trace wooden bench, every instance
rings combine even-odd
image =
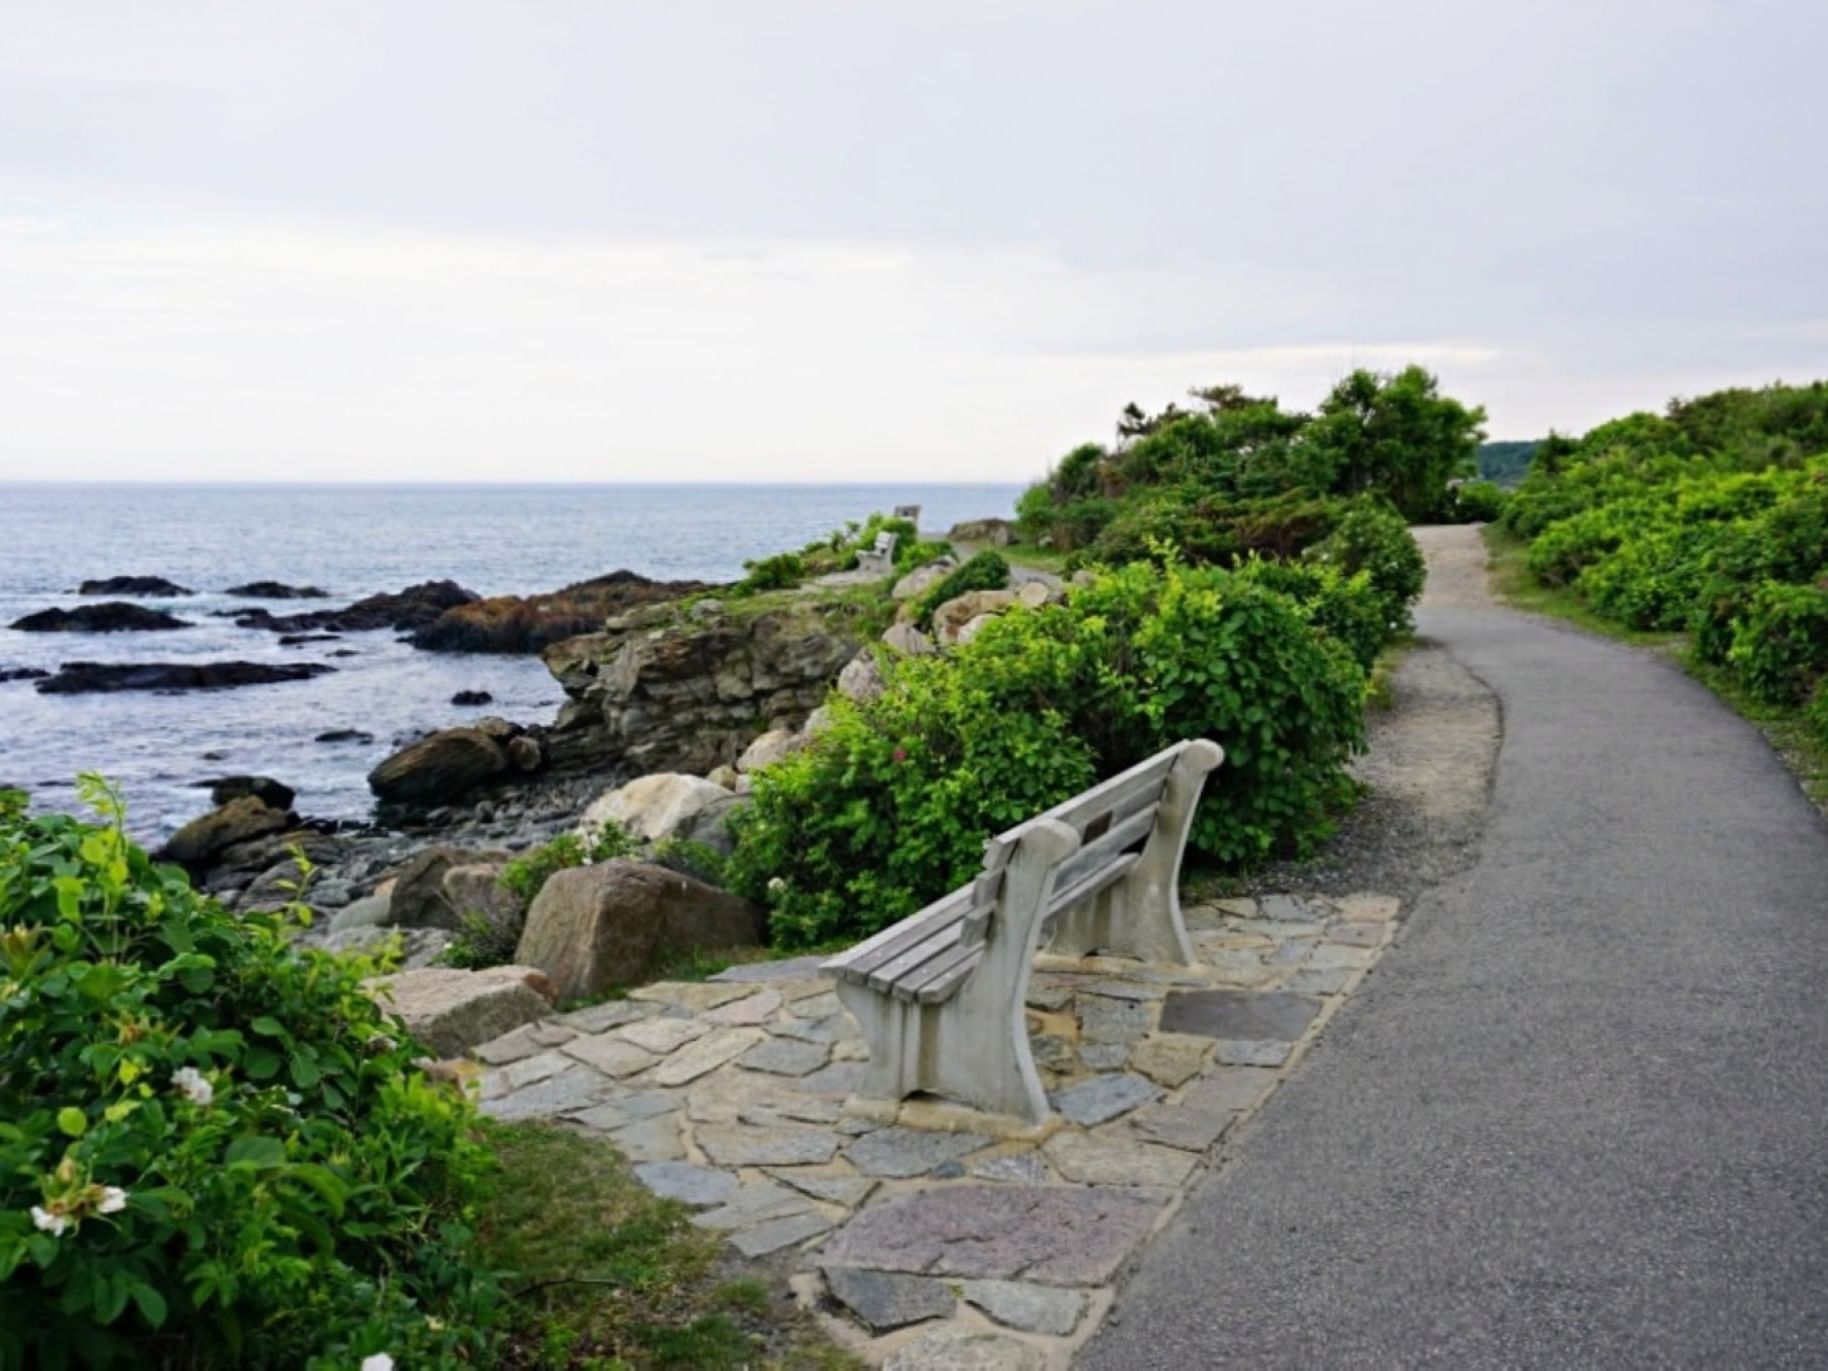
[[[877,535],[872,548],[858,551],[858,570],[875,575],[886,575],[893,571],[899,536],[890,532],[882,532]]]
[[[982,872],[968,884],[823,964],[837,979],[837,994],[861,1025],[870,1051],[861,1094],[898,1099],[919,1090],[945,1095],[985,1110],[1043,1122],[1051,1113],[1031,1056],[1025,1016],[1032,961],[1042,946],[1067,956],[1106,951],[1147,961],[1194,963],[1177,894],[1184,845],[1207,775],[1224,760],[1218,744],[1200,738],[1178,744],[987,842]]]

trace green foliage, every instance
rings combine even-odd
[[[91,776],[82,788],[105,822],[27,816],[18,793],[0,796],[0,1080],[0,1362],[13,1366],[154,1364],[235,1367],[349,1367],[382,1350],[408,1366],[482,1356],[498,1288],[468,1255],[468,1218],[486,1168],[469,1105],[412,1068],[420,1051],[362,990],[363,962],[292,949],[286,914],[229,913],[125,839],[119,798]]]
[[[1758,698],[1772,703],[1797,704],[1808,698],[1828,668],[1828,585],[1795,585],[1767,580],[1752,593],[1743,615],[1734,623],[1733,640],[1726,659],[1749,690]]]
[[[1570,586],[1599,614],[1638,629],[1692,629],[1697,658],[1724,669],[1737,689],[1768,705],[1794,707],[1809,699],[1828,663],[1828,459],[1804,455],[1828,445],[1828,385],[1726,391],[1672,403],[1666,416],[1635,414],[1599,426],[1576,441],[1551,437],[1502,518],[1507,527],[1533,539],[1527,555],[1530,572],[1547,586]]]
[[[1309,559],[1336,567],[1346,578],[1365,573],[1379,598],[1391,634],[1408,629],[1409,607],[1420,595],[1427,574],[1424,556],[1400,514],[1385,501],[1375,496],[1354,501],[1328,535],[1308,551]]]
[[[1806,721],[1822,744],[1828,745],[1828,675],[1817,683],[1805,712]]]
[[[1342,764],[1361,742],[1365,674],[1348,647],[1317,626],[1318,611],[1245,575],[1168,563],[1121,567],[1074,591],[1065,607],[1009,612],[951,654],[891,661],[884,695],[863,705],[835,699],[832,724],[808,749],[754,775],[754,801],[738,819],[732,885],[770,908],[776,940],[794,946],[865,934],[904,916],[962,882],[978,867],[985,839],[1184,737],[1211,736],[1227,747],[1227,764],[1212,779],[1192,837],[1196,852],[1234,866],[1301,846],[1325,828],[1327,813],[1350,792]],[[1318,567],[1305,585],[1337,595],[1340,573]]]
[[[1440,394],[1437,379],[1416,365],[1397,373],[1381,376],[1360,368],[1339,382],[1325,400],[1302,441],[1320,454],[1317,466],[1332,472],[1332,488],[1345,492],[1377,491],[1387,496],[1408,520],[1433,518],[1444,500],[1448,479],[1473,471],[1485,412]]]
[[[1362,569],[1348,576],[1336,566],[1321,562],[1286,562],[1254,558],[1238,569],[1238,577],[1282,593],[1298,603],[1310,623],[1345,646],[1361,667],[1368,672],[1400,626],[1400,620],[1392,622],[1387,600],[1372,583],[1370,572]]]
[[[785,552],[745,562],[746,576],[732,588],[732,595],[743,596],[771,590],[792,588],[802,583],[808,574],[804,559],[799,553]]]
[[[951,544],[944,540],[911,540],[904,540],[898,544],[895,566],[898,576],[904,576],[919,568],[952,554]]]
[[[714,886],[723,886],[727,878],[727,858],[715,848],[704,842],[684,838],[672,837],[661,841],[654,848],[651,859],[656,864],[692,877]]]
[[[939,606],[949,600],[972,591],[1002,589],[1009,584],[1010,570],[1006,559],[994,550],[987,549],[977,553],[927,590],[918,602],[915,622],[923,630],[930,626],[933,613]]]

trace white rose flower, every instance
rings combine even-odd
[[[360,1365],[360,1371],[393,1371],[394,1361],[389,1354],[383,1352],[373,1354],[365,1358]]]
[[[103,1196],[98,1206],[98,1213],[105,1215],[119,1212],[125,1208],[128,1198],[128,1192],[118,1187],[104,1187]]]
[[[35,1227],[42,1231],[48,1232],[55,1236],[61,1236],[69,1229],[70,1221],[62,1214],[54,1214],[38,1206],[33,1206],[30,1211]]]
[[[210,1105],[213,1099],[213,1086],[195,1067],[185,1066],[173,1073],[171,1084],[194,1103],[204,1107]]]

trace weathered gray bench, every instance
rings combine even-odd
[[[1039,948],[1075,957],[1098,951],[1184,965],[1194,962],[1178,899],[1178,880],[1186,838],[1208,773],[1223,761],[1223,750],[1210,740],[1186,740],[987,842],[982,873],[964,886],[825,963],[841,1000],[862,1026],[870,1053],[861,1094],[897,1099],[919,1090],[944,1095],[985,1110],[1044,1122],[1050,1112],[1030,1051],[1024,1012],[1032,964]]]
[[[882,532],[877,535],[872,548],[858,551],[858,570],[877,575],[887,575],[893,570],[898,541],[897,535],[889,532]]]

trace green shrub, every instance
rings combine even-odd
[[[918,603],[915,623],[924,630],[930,627],[933,613],[940,605],[953,598],[973,591],[1002,589],[1009,583],[1010,569],[1006,559],[995,551],[986,549],[975,554],[925,592]]]
[[[1743,616],[1735,622],[1727,661],[1747,688],[1759,698],[1773,703],[1798,704],[1807,699],[1824,673],[1828,673],[1828,588],[1766,581],[1751,595]]]
[[[1239,569],[1239,577],[1287,595],[1301,605],[1310,623],[1346,646],[1359,665],[1368,672],[1400,626],[1388,618],[1387,602],[1371,583],[1369,572],[1361,570],[1348,578],[1335,566],[1314,562],[1283,562],[1254,558]]]
[[[1805,711],[1805,718],[1816,735],[1824,744],[1828,744],[1828,676],[1824,676],[1817,684]]]
[[[785,552],[745,562],[746,576],[732,588],[731,594],[742,596],[771,590],[792,588],[802,583],[808,574],[804,559],[799,553]]]
[[[919,568],[952,554],[951,544],[944,540],[906,540],[898,544],[895,566],[898,575],[904,576]]]
[[[630,856],[640,844],[618,824],[606,819],[589,845],[576,833],[563,833],[507,862],[499,879],[503,886],[518,897],[524,907],[531,904],[549,877],[559,870]]]
[[[410,1367],[483,1357],[496,1284],[468,1260],[466,1218],[486,1168],[467,1103],[411,1066],[420,1051],[362,990],[363,963],[291,947],[284,914],[229,913],[124,838],[119,801],[94,777],[83,789],[107,820],[99,827],[61,816],[28,817],[17,792],[0,797],[0,1031],[0,1361],[9,1366],[349,1367],[379,1351]]]
[[[1421,550],[1400,512],[1379,497],[1357,500],[1335,525],[1331,533],[1310,548],[1306,555],[1312,560],[1336,567],[1347,578],[1364,571],[1383,602],[1392,633],[1406,629],[1409,624],[1409,606],[1420,596],[1427,570]]]
[[[656,845],[650,859],[656,864],[715,886],[723,886],[727,880],[727,858],[715,848],[701,841],[674,837],[665,839]]]
[[[951,654],[891,661],[884,695],[864,705],[835,699],[832,724],[808,749],[754,775],[753,803],[738,817],[732,886],[769,907],[777,940],[795,946],[866,934],[905,915],[965,880],[980,863],[983,840],[1184,737],[1211,736],[1227,748],[1228,762],[1212,779],[1191,839],[1197,852],[1235,866],[1302,845],[1324,830],[1328,812],[1350,792],[1343,762],[1361,742],[1365,675],[1346,647],[1315,627],[1291,597],[1220,569],[1138,563],[1113,571],[1073,593],[1065,607],[1008,612]]]

